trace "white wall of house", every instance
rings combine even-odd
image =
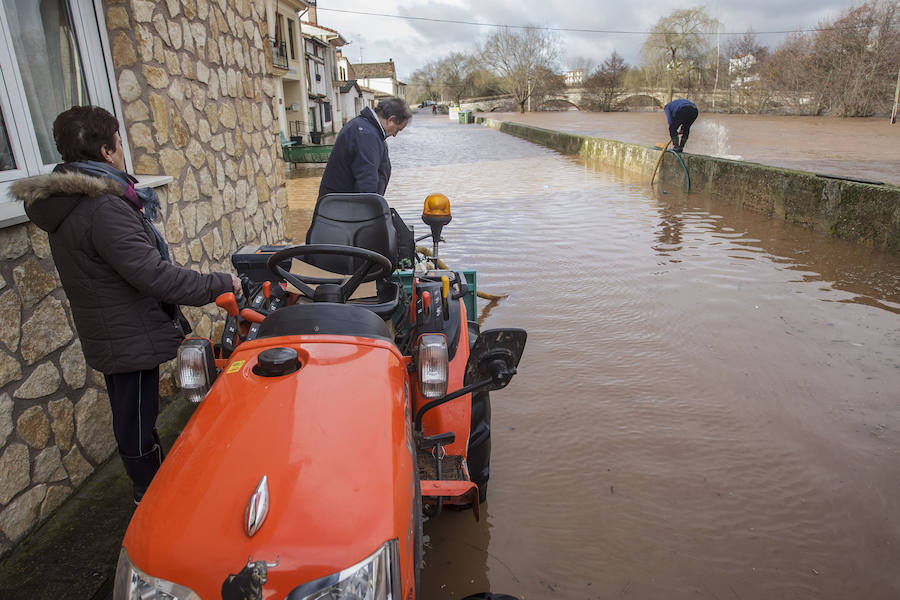
[[[363,86],[393,96],[398,96],[398,90],[395,81],[391,78],[372,78],[370,79],[361,79],[357,81]]]

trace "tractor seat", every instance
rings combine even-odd
[[[390,210],[384,198],[377,194],[329,194],[318,199],[306,238],[306,244],[334,244],[358,247],[374,251],[388,258],[396,269],[397,258],[397,236]],[[344,256],[330,255],[309,256],[304,261],[328,271],[349,275],[361,264],[359,259]]]
[[[319,334],[345,335],[393,341],[391,333],[385,321],[374,312],[358,305],[318,302],[297,304],[278,309],[266,317],[259,328],[258,338],[272,337],[288,335]]]
[[[392,266],[396,268],[398,255],[397,236],[390,209],[385,199],[381,195],[370,193],[353,194],[329,194],[320,198],[317,202],[306,239],[306,244],[334,244],[358,247],[372,250],[390,259]],[[400,285],[387,278],[377,282],[377,295],[367,298],[354,297],[349,303],[364,306],[386,320],[390,319],[398,306],[401,292]],[[362,262],[351,257],[332,255],[316,255],[305,258],[304,262],[324,270],[345,275],[351,274]]]

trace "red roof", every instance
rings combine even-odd
[[[386,78],[393,79],[396,75],[395,67],[393,61],[388,62],[355,64],[353,66],[353,70],[357,79],[373,79]]]

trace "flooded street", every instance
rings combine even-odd
[[[686,152],[695,153],[823,174],[860,178],[900,185],[900,125],[891,125],[888,118],[840,118],[719,114],[701,112],[691,131]],[[665,114],[661,110],[653,112],[594,113],[590,112],[484,113],[484,117],[525,123],[539,127],[651,146],[669,140]]]
[[[524,327],[530,336],[519,373],[507,389],[492,394],[492,465],[488,499],[476,524],[470,512],[446,512],[427,522],[423,599],[446,600],[489,589],[528,599],[687,598],[734,599],[783,598],[888,600],[900,593],[900,259],[745,211],[697,193],[665,188],[651,190],[644,180],[589,168],[575,159],[481,126],[452,124],[446,117],[418,114],[398,138],[388,140],[394,168],[386,199],[421,234],[421,206],[428,193],[443,192],[452,201],[453,221],[444,229],[441,256],[452,268],[477,268],[479,290],[510,296],[493,305],[480,301],[484,327]],[[302,243],[314,203],[322,168],[297,168],[289,181],[288,235]],[[639,144],[665,140],[665,119],[660,112],[653,116]],[[856,176],[889,180],[878,168],[861,173],[864,157],[851,157],[849,147],[840,164],[853,162]],[[701,123],[713,120],[702,114],[687,149],[705,154]],[[898,165],[896,128],[883,162]],[[534,125],[564,129],[539,120],[527,115]],[[744,159],[764,162],[739,150]]]

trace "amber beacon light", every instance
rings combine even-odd
[[[433,255],[436,260],[438,257],[438,247],[443,226],[449,223],[452,219],[450,208],[450,201],[444,194],[436,193],[426,197],[422,216],[422,220],[431,228],[433,244]]]

